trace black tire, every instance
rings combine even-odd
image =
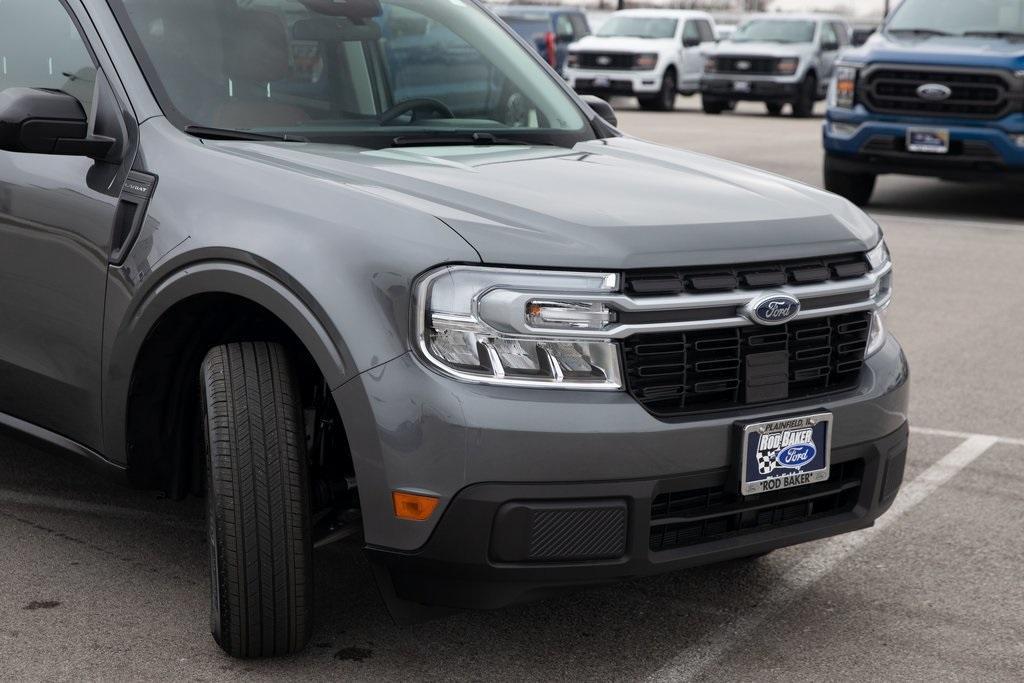
[[[781,115],[784,107],[784,105],[780,103],[766,103],[766,108],[770,116],[776,117]]]
[[[792,104],[793,117],[797,118],[808,118],[813,115],[814,107],[817,100],[817,92],[818,82],[816,77],[813,73],[807,75],[801,85],[800,94],[798,100]]]
[[[638,100],[641,107],[646,110],[661,111],[671,111],[675,109],[675,104],[678,93],[676,75],[674,69],[670,68],[665,73],[662,79],[662,87],[658,94],[653,97],[647,98],[643,98]]]
[[[263,342],[229,344],[212,349],[203,361],[201,373],[203,429],[207,456],[207,506],[211,585],[211,630],[216,641],[228,654],[237,657],[268,657],[294,653],[304,648],[311,634],[313,587],[308,472],[298,386],[283,347]]]
[[[869,204],[876,185],[877,176],[872,174],[858,173],[851,173],[837,169],[832,157],[826,156],[824,166],[824,185],[826,190],[844,197],[858,206],[865,206]]]
[[[729,108],[727,101],[708,97],[706,95],[702,97],[702,107],[705,114],[714,115],[718,115],[725,111]]]

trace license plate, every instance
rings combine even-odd
[[[611,83],[609,77],[599,77],[594,78],[593,86],[600,88],[605,88],[610,87]]]
[[[736,81],[733,85],[733,89],[737,92],[748,93],[751,91],[751,84],[748,82],[740,81]]]
[[[826,481],[829,477],[832,422],[832,415],[827,412],[802,417],[786,418],[743,426],[743,449],[741,467],[741,494],[748,495],[767,493]]]
[[[946,129],[915,129],[907,130],[906,146],[908,151],[916,153],[947,154],[950,149],[950,132]]]

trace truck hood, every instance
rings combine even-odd
[[[772,57],[800,57],[814,52],[814,45],[809,43],[790,43],[754,42],[733,43],[726,41],[709,50],[707,54],[714,56]]]
[[[899,37],[877,32],[861,47],[845,52],[843,56],[844,61],[885,62],[920,64],[924,65],[1002,68],[1014,70],[1024,69],[1024,42],[994,38],[972,37],[909,37]]]
[[[614,269],[698,265],[787,259],[869,250],[879,239],[877,224],[849,202],[786,179],[702,155],[670,149],[625,137],[581,143],[572,149],[539,146],[443,147],[373,150],[318,144],[207,142],[214,149],[277,166],[282,172],[301,173],[321,182],[334,183],[425,212],[446,223],[476,249],[485,263],[534,266]]]
[[[677,42],[673,39],[649,39],[633,37],[601,37],[592,35],[583,38],[569,46],[570,51],[598,52],[605,51],[612,53],[662,53],[676,48]]]

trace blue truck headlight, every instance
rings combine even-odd
[[[859,69],[852,66],[842,65],[837,67],[836,72],[830,91],[830,105],[840,108],[851,109],[856,105],[856,91]]]
[[[416,282],[413,323],[419,354],[433,367],[449,377],[473,383],[550,388],[602,390],[621,390],[623,385],[618,343],[601,337],[601,331],[614,325],[615,313],[604,304],[587,298],[616,291],[619,276],[607,273],[580,273],[463,266],[447,266],[426,273]]]

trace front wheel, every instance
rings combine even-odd
[[[202,422],[207,460],[207,507],[211,585],[211,630],[216,641],[229,654],[236,657],[266,657],[295,653],[305,646],[311,634],[313,578],[308,476],[299,388],[285,351],[280,345],[262,342],[231,343],[211,349],[201,366]]]
[[[792,108],[793,116],[797,118],[807,118],[813,115],[814,107],[817,100],[817,95],[818,81],[814,74],[808,74],[800,86],[800,93],[798,99],[793,103]]]
[[[639,101],[641,108],[648,110],[663,111],[674,111],[676,99],[678,94],[676,76],[674,71],[670,69],[663,76],[661,89],[658,94],[650,98],[641,98]]]
[[[827,191],[840,195],[859,206],[865,206],[869,204],[876,185],[877,175],[865,173],[853,173],[838,169],[831,157],[826,156],[824,167],[824,186]]]
[[[767,111],[770,116],[777,117],[781,115],[783,110],[784,105],[780,103],[767,103],[766,106]]]

